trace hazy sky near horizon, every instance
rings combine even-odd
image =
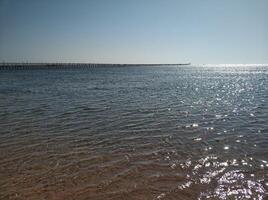
[[[268,0],[262,0],[138,0],[14,0],[0,0],[0,62],[87,62],[114,63],[177,63],[181,62],[204,63],[268,63]]]

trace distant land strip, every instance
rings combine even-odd
[[[192,63],[188,63],[168,64],[119,64],[99,63],[0,63],[0,70],[17,69],[51,69],[57,69],[76,68],[87,68],[106,67],[119,67],[138,66],[172,66],[185,65],[189,65]]]

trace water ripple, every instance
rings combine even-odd
[[[0,75],[0,189],[0,199],[187,199],[266,199],[268,188],[268,161],[267,157],[268,133],[267,117],[268,109],[268,70],[267,66],[203,66],[167,67],[129,67],[97,68],[85,70],[37,70],[3,71]]]

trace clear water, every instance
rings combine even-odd
[[[174,66],[140,67],[122,67],[79,69],[7,70],[0,70],[0,199],[184,199],[267,199],[268,180],[268,66]]]

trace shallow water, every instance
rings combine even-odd
[[[262,66],[168,66],[150,67],[121,67],[80,69],[6,70],[0,72],[0,199],[183,199],[267,199],[268,192],[268,66]]]

